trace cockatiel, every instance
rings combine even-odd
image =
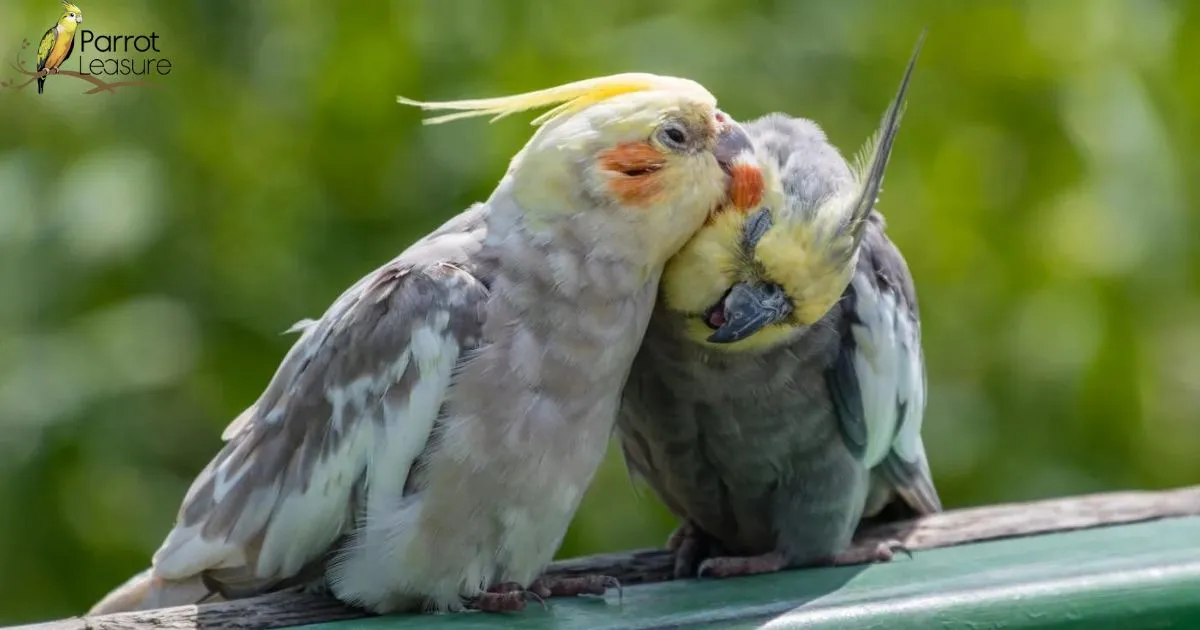
[[[941,511],[920,435],[926,390],[917,303],[911,275],[898,249],[885,237],[883,218],[874,210],[919,44],[879,132],[851,168],[814,122],[775,113],[746,124],[767,178],[765,205],[753,213],[724,212],[695,236],[666,266],[660,299],[625,390],[617,428],[627,464],[684,523],[667,544],[676,551],[677,577],[701,575],[724,576],[768,572],[791,566],[890,559],[894,542],[859,557],[846,551],[860,518],[878,513],[897,493],[917,514]]]
[[[758,207],[763,180],[745,130],[721,112],[709,91],[689,79],[625,73],[516,96],[440,103],[400,102],[434,110],[462,110],[428,122],[483,115],[500,117],[531,108],[558,105],[534,121],[539,126],[487,201],[461,213],[349,288],[319,319],[297,325],[302,332],[260,398],[224,431],[225,446],[192,484],[173,527],[151,566],[91,609],[94,614],[194,603],[212,589],[229,599],[297,585],[327,585],[334,597],[377,613],[406,610],[521,609],[529,592],[541,596],[604,591],[605,580],[534,581],[552,558],[611,438],[622,387],[647,325],[664,264],[711,214],[724,206]]]
[[[63,1],[64,11],[58,22],[45,33],[39,44],[37,60],[37,72],[57,73],[59,68],[69,57],[73,51],[74,39],[78,26],[83,20],[82,12],[76,5]],[[38,93],[42,94],[46,78],[44,75],[37,77]]]

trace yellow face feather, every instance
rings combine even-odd
[[[764,205],[769,214],[748,214],[728,213],[700,230],[668,264],[663,274],[663,305],[683,318],[686,337],[700,344],[735,352],[773,347],[820,321],[843,296],[857,266],[859,248],[882,185],[884,173],[896,134],[908,84],[924,37],[923,32],[908,64],[898,92],[884,116],[879,129],[850,165],[850,184],[813,190],[804,169],[795,169],[792,159],[819,159],[816,153],[804,154],[800,145],[781,163],[768,153],[759,155],[766,185]],[[789,182],[792,194],[786,199],[779,168],[799,173]],[[792,126],[792,134],[813,136],[811,128]],[[825,141],[818,129],[818,140]]]
[[[743,279],[741,274],[746,268],[737,245],[746,216],[736,212],[722,212],[692,237],[670,261],[665,269],[661,286],[666,305],[674,311],[698,316],[721,297],[732,284]]]
[[[587,107],[619,95],[654,90],[684,93],[701,102],[716,107],[716,98],[699,84],[687,79],[643,73],[626,73],[589,79],[531,92],[502,97],[439,102],[421,102],[401,96],[396,97],[399,103],[418,107],[425,110],[455,110],[459,112],[426,119],[424,124],[437,124],[470,117],[492,116],[490,123],[512,114],[533,109],[554,106],[551,110],[534,119],[531,124],[538,126],[564,115],[577,112]]]
[[[831,243],[818,233],[814,226],[806,224],[783,225],[769,231],[758,244],[754,258],[762,266],[764,278],[780,285],[794,303],[793,324],[807,327],[819,321],[841,297],[849,282],[856,259],[846,260],[841,253],[854,246],[850,235],[836,237],[841,243]]]
[[[789,340],[800,329],[818,322],[842,296],[850,280],[856,261],[855,257],[844,254],[853,247],[852,236],[840,234],[822,219],[811,222],[776,222],[757,243],[752,257],[742,251],[743,230],[749,214],[724,212],[697,233],[667,265],[662,281],[664,305],[685,318],[685,334],[690,339],[711,348],[734,352],[768,349]],[[737,343],[721,344],[706,341],[714,330],[705,323],[705,314],[736,282],[764,281],[780,285],[791,300],[795,309],[786,321],[770,325]],[[768,197],[768,207],[777,208],[782,201],[782,190],[774,184]],[[839,199],[829,199],[826,203],[846,203]],[[817,217],[833,216],[833,213],[816,213]]]
[[[744,257],[739,244],[748,214],[725,210],[698,232],[668,263],[661,283],[664,303],[670,309],[685,316],[685,336],[697,343],[724,351],[744,351],[770,348],[789,339],[795,330],[792,325],[772,325],[735,344],[714,344],[706,341],[713,331],[705,322],[705,311],[721,299],[735,282],[756,280],[761,276],[753,261]]]

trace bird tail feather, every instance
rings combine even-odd
[[[891,482],[895,490],[918,515],[926,515],[943,511],[941,500],[933,483],[927,462],[923,454],[914,464],[905,462],[893,452],[878,467],[884,478]]]
[[[220,601],[219,597],[213,595],[199,576],[177,581],[164,579],[154,575],[152,569],[145,569],[111,591],[88,611],[88,616],[102,615],[184,605],[196,604],[200,602]]]

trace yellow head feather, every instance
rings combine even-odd
[[[426,119],[424,124],[437,124],[470,117],[492,116],[490,123],[518,112],[550,106],[556,107],[534,119],[531,124],[537,126],[622,94],[656,90],[687,93],[698,100],[710,103],[715,107],[716,98],[698,83],[687,79],[643,73],[626,73],[583,80],[537,91],[502,97],[441,102],[423,102],[397,96],[398,103],[419,107],[425,110],[458,110],[458,112]]]
[[[81,9],[77,6],[65,0],[63,0],[62,4],[66,12],[73,12],[77,14],[81,14],[82,13]]]

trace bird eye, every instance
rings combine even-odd
[[[688,137],[686,130],[681,126],[674,123],[670,123],[662,128],[659,133],[660,140],[666,145],[672,148],[678,149],[682,149],[686,148]]]
[[[72,19],[76,16],[75,15],[74,13],[68,13],[68,17]]]

